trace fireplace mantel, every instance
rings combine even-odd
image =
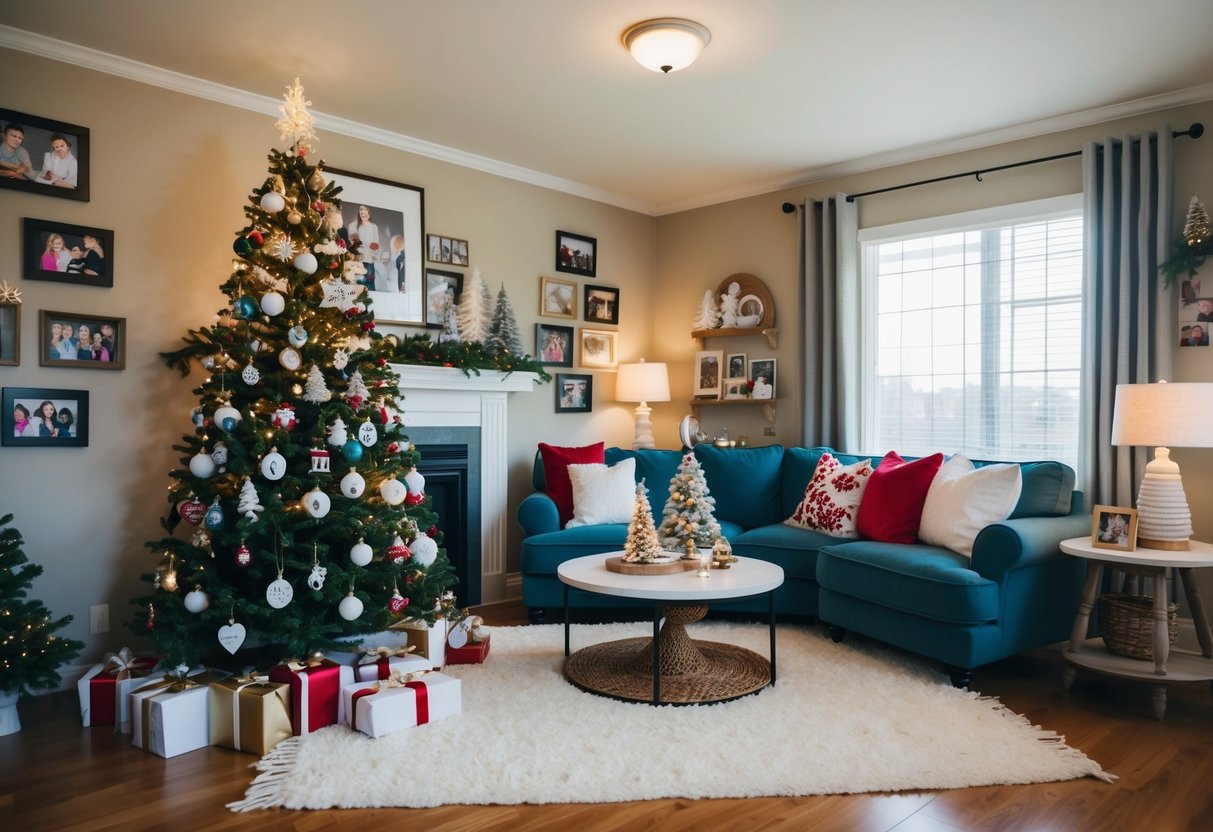
[[[508,395],[533,390],[539,377],[536,373],[481,370],[479,374],[465,374],[462,369],[419,365],[391,364],[391,369],[398,375],[405,434],[412,427],[475,427],[480,428],[482,603],[504,600],[506,596],[506,533],[508,525],[507,495],[508,477],[507,434]]]

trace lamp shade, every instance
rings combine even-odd
[[[620,364],[618,368],[616,388],[616,400],[623,402],[661,402],[670,400],[667,364],[661,362],[647,363],[642,361],[634,364]]]
[[[683,18],[660,18],[637,23],[623,33],[623,42],[637,62],[652,71],[666,73],[684,68],[692,63],[711,39],[710,32],[701,24]]]
[[[1192,447],[1213,447],[1213,383],[1161,383],[1119,384],[1116,389],[1111,441],[1114,445],[1135,446]]]

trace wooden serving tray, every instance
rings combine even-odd
[[[606,559],[605,566],[608,571],[624,574],[658,575],[675,574],[698,568],[698,561],[677,559],[671,562],[654,564],[624,562],[621,556]]]

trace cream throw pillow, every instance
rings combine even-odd
[[[610,467],[603,464],[568,464],[568,471],[572,488],[574,517],[564,527],[569,528],[581,526],[631,522],[636,490],[634,458],[627,458]]]
[[[940,469],[932,482],[925,501],[918,536],[925,543],[943,547],[970,557],[975,539],[982,528],[1008,518],[1018,502],[1022,487],[1022,473],[1018,464],[995,464],[976,468],[968,458],[956,453]]]

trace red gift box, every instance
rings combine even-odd
[[[116,653],[108,654],[103,663],[94,665],[77,684],[83,726],[110,725],[119,723],[126,694],[135,681],[147,677],[158,662],[156,657],[134,656],[127,647]]]
[[[310,659],[305,662],[294,661],[278,665],[270,669],[268,676],[271,681],[285,683],[290,686],[292,709],[292,724],[296,737],[342,721],[344,708],[341,692],[344,686],[354,682],[353,668],[347,665],[341,665],[326,659]]]
[[[487,635],[483,641],[466,643],[463,647],[456,648],[448,645],[446,649],[446,664],[459,664],[482,663],[486,660],[490,647],[491,635]]]

